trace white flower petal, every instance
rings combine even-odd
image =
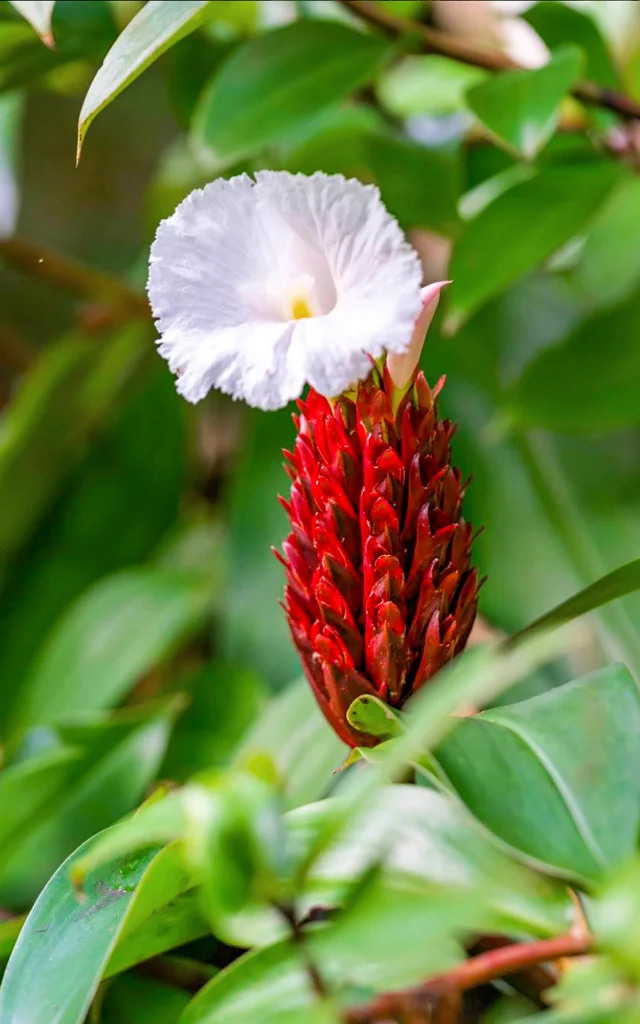
[[[257,173],[255,185],[246,174],[227,181],[220,179],[191,194],[159,228],[151,253],[149,296],[162,338],[158,349],[179,376],[178,390],[191,401],[199,401],[213,386],[264,409],[280,407],[299,395],[307,381],[323,394],[334,396],[368,373],[372,361],[385,351],[402,352],[407,348],[420,308],[420,264],[416,253],[406,242],[396,221],[386,212],[376,188],[337,176],[315,174],[311,177],[266,171]],[[296,310],[308,311],[313,315],[295,320]]]

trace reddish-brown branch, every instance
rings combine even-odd
[[[568,934],[552,939],[525,944],[514,944],[491,950],[471,958],[444,974],[434,977],[422,985],[404,992],[383,995],[365,1006],[352,1009],[345,1016],[345,1024],[374,1024],[378,1022],[394,1020],[398,1013],[417,1012],[432,1007],[442,998],[450,1002],[453,993],[459,995],[469,990],[542,963],[555,961],[559,959],[588,954],[592,949],[592,941],[589,936]]]
[[[494,71],[517,69],[521,66],[503,52],[479,46],[446,32],[403,18],[380,6],[373,0],[339,0],[344,5],[364,20],[388,34],[396,36],[414,36],[419,38],[425,51],[446,56],[458,61]],[[571,93],[583,103],[609,109],[625,119],[640,119],[640,104],[624,94],[602,87],[591,81],[584,81],[577,84]]]

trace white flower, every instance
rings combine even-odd
[[[216,181],[190,194],[159,228],[152,248],[148,291],[160,334],[159,350],[178,377],[177,388],[189,401],[198,402],[214,387],[263,409],[277,409],[300,395],[306,382],[328,397],[335,396],[369,373],[372,358],[407,350],[421,306],[419,257],[406,241],[395,219],[385,210],[376,187],[321,173],[308,176],[266,171],[256,173],[255,183],[246,175]]]

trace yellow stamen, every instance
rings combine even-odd
[[[305,298],[295,298],[291,304],[291,312],[293,319],[299,320],[305,318],[311,318],[313,314],[312,313],[308,303]]]

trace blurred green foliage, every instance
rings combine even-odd
[[[354,1006],[461,966],[479,934],[532,943],[590,927],[601,955],[566,972],[551,994],[520,975],[465,1007],[466,1019],[626,1024],[640,1014],[639,866],[640,466],[640,118],[615,111],[640,99],[640,11],[634,2],[445,5],[441,0],[356,5],[325,0],[133,0],[0,1],[0,969],[16,946],[0,992],[0,1024],[213,1024],[348,1020]],[[597,585],[544,621],[549,625],[591,611],[576,634],[547,649],[547,639],[464,654],[355,768],[333,774],[348,753],[329,730],[304,686],[281,608],[282,571],[269,549],[285,535],[281,449],[292,444],[291,412],[261,414],[213,394],[197,408],[185,407],[157,355],[143,292],[149,245],[158,224],[191,189],[213,178],[266,167],[306,173],[322,170],[372,181],[421,254],[427,281],[452,277],[422,358],[429,379],[447,374],[441,407],[458,424],[454,455],[469,483],[465,512],[481,532],[473,550],[482,576],[481,621],[491,640],[520,631],[588,585]],[[486,710],[451,727],[461,703]],[[424,45],[424,27],[441,31],[435,53]],[[520,39],[513,68],[499,47]],[[460,46],[475,47],[477,60],[459,61]]]

